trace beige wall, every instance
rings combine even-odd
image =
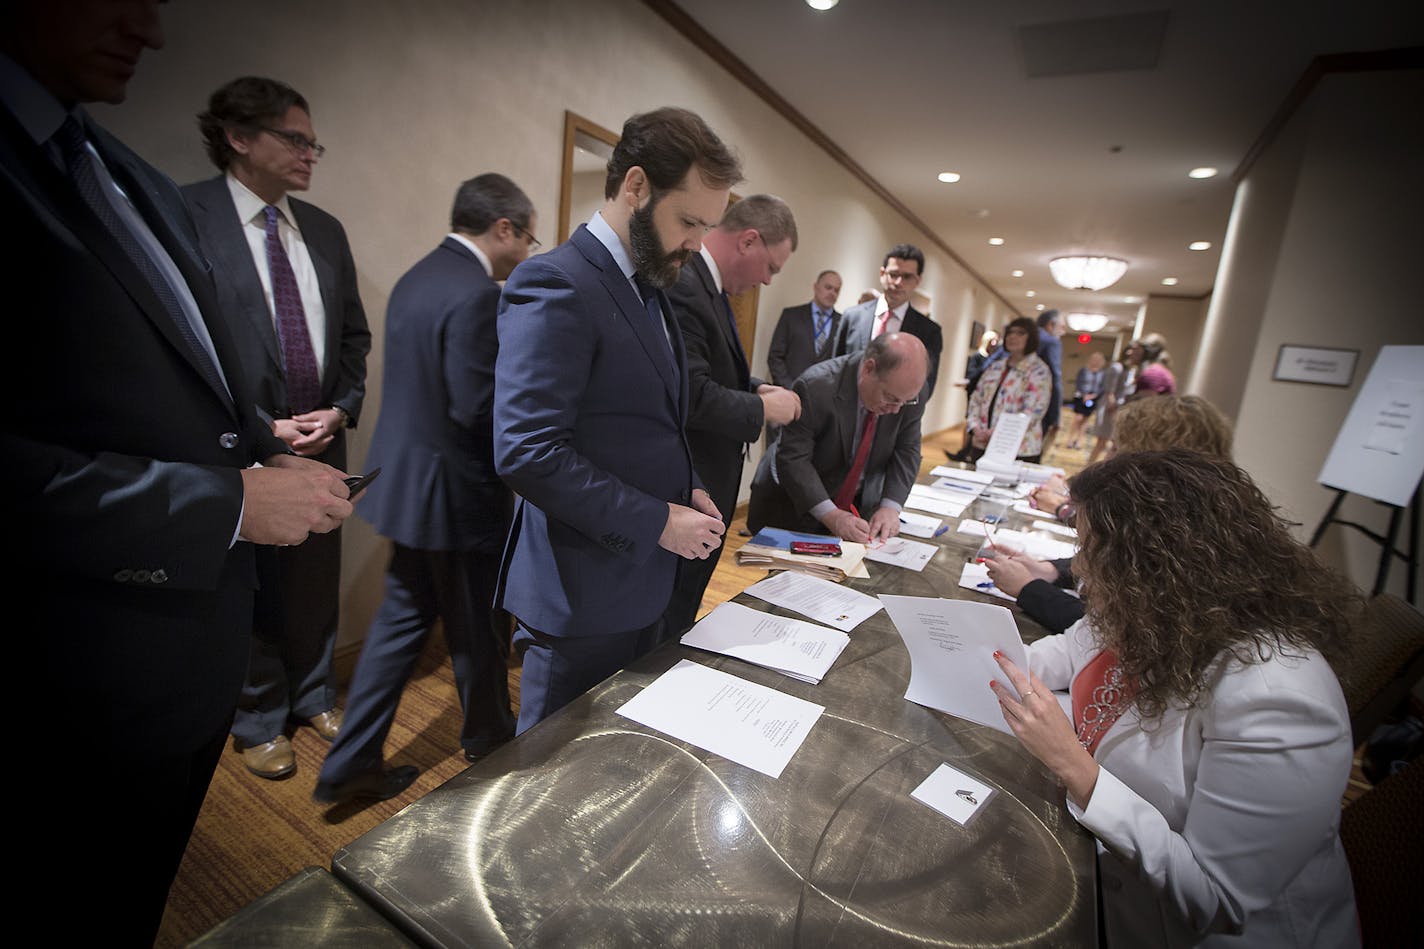
[[[1143,332],[1161,334],[1167,341],[1167,350],[1171,357],[1171,370],[1178,382],[1179,390],[1184,391],[1196,360],[1196,353],[1200,345],[1206,318],[1207,300],[1203,299],[1160,295],[1150,295],[1147,300],[1142,322]]]
[[[540,214],[539,237],[551,242],[556,228],[564,110],[571,110],[616,131],[629,114],[671,103],[698,111],[741,154],[747,176],[740,193],[771,192],[786,198],[797,214],[802,243],[780,278],[762,291],[752,370],[764,373],[766,348],[781,308],[805,302],[817,272],[836,268],[845,280],[844,306],[876,280],[882,253],[904,240],[925,247],[928,259],[923,287],[945,334],[944,375],[924,418],[927,431],[958,424],[964,411],[963,393],[950,384],[962,370],[971,320],[1000,326],[1010,317],[1000,303],[823,152],[636,0],[528,0],[519,4],[426,0],[419,3],[362,0],[334,3],[252,0],[240,4],[187,0],[163,8],[168,47],[146,57],[125,107],[94,110],[103,122],[182,184],[215,173],[203,157],[193,119],[214,87],[240,74],[266,74],[290,82],[311,101],[315,129],[329,151],[317,169],[309,199],[338,216],[348,231],[375,340],[363,419],[353,441],[352,466],[359,468],[380,407],[384,311],[393,282],[443,236],[455,185],[473,174],[493,170],[508,174],[528,192]],[[365,523],[353,518],[344,534],[342,643],[361,637],[378,602],[386,548]]]
[[[1424,343],[1424,320],[1418,316],[1419,290],[1415,281],[1424,251],[1420,233],[1424,194],[1418,166],[1424,150],[1424,130],[1409,105],[1424,101],[1424,72],[1416,71],[1331,75],[1322,80],[1306,105],[1242,184],[1209,320],[1204,356],[1192,381],[1193,389],[1236,411],[1236,456],[1287,515],[1302,523],[1296,533],[1306,539],[1335,494],[1315,481],[1336,434],[1382,345]],[[1361,355],[1353,386],[1341,388],[1274,381],[1270,378],[1280,345],[1288,344],[1360,349]],[[1354,533],[1332,528],[1320,549],[1323,556],[1367,589],[1372,584],[1380,547]],[[1386,522],[1385,508],[1351,497],[1342,515],[1382,530]],[[1391,572],[1390,590],[1402,593],[1405,574],[1398,564]]]

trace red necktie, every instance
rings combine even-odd
[[[880,318],[872,338],[877,338],[884,333],[888,325],[888,322],[894,311],[888,309]]]
[[[868,457],[874,436],[877,416],[873,413],[867,412],[855,457],[851,467],[836,496],[834,503],[841,510],[852,511],[853,503]]]

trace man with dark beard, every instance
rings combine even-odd
[[[738,161],[698,116],[683,109],[665,108],[630,117],[608,163],[604,206],[562,246],[517,266],[504,288],[500,306],[494,430],[496,470],[519,497],[495,601],[518,619],[514,643],[524,653],[518,731],[523,732],[656,645],[680,558],[703,559],[720,546],[722,517],[695,475],[685,436],[689,378],[680,334],[664,290],[676,281],[682,264],[700,248],[703,235],[721,219],[730,187],[742,178]]]

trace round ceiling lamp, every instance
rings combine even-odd
[[[1070,328],[1076,332],[1083,333],[1095,333],[1102,329],[1108,322],[1108,318],[1105,314],[1097,313],[1071,312],[1067,315],[1066,320]]]
[[[1101,290],[1115,283],[1125,274],[1128,265],[1126,261],[1118,258],[1102,256],[1064,256],[1050,260],[1049,265],[1051,274],[1057,283],[1069,289]]]

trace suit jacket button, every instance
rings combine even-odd
[[[220,435],[219,440],[220,446],[225,449],[232,449],[237,447],[240,441],[239,436],[235,433],[229,432]]]
[[[165,571],[161,568],[150,571],[149,578],[150,583],[159,584],[166,582],[168,577]]]
[[[129,569],[125,568],[119,570],[113,575],[113,579],[118,582],[123,583],[129,582],[133,576],[133,571]]]

